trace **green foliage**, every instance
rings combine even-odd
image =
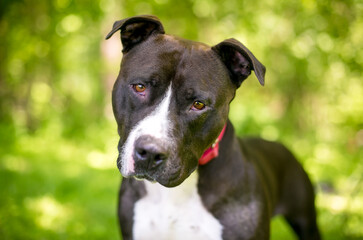
[[[155,14],[162,20],[167,32],[214,45],[227,38],[233,37],[243,42],[267,68],[266,85],[263,89],[254,76],[247,80],[238,91],[231,108],[230,116],[239,135],[259,135],[268,139],[282,141],[295,152],[316,184],[319,221],[325,239],[363,239],[361,224],[363,220],[362,160],[363,156],[363,89],[362,78],[363,58],[363,4],[358,0],[316,1],[308,0],[294,1],[264,0],[255,2],[231,0],[226,1],[210,0],[183,1],[159,0],[148,1],[134,0],[57,0],[53,1],[3,0],[0,4],[0,232],[0,239],[116,239],[118,235],[116,215],[116,202],[120,176],[115,166],[117,134],[110,103],[110,92],[117,73],[121,56],[119,39],[115,37],[107,41],[103,41],[115,20],[139,14]],[[291,239],[292,234],[280,217],[272,222],[272,239]]]

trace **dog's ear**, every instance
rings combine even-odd
[[[243,44],[238,41],[234,39],[228,39],[211,48],[220,56],[220,57],[230,72],[231,78],[238,88],[244,80],[251,74],[251,70],[254,71],[257,78],[262,86],[264,85],[264,81],[265,73],[266,69],[256,58]]]
[[[164,29],[160,21],[157,17],[149,15],[142,15],[120,20],[115,22],[112,29],[105,38],[109,39],[113,34],[119,30],[121,30],[121,39],[123,47],[123,51],[124,53],[128,51],[137,44],[147,39],[151,35],[156,33],[161,34],[165,33]]]

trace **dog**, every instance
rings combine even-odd
[[[253,71],[262,86],[265,81],[265,68],[243,44],[234,39],[227,39],[212,47],[205,44],[165,34],[164,28],[157,16],[143,15],[116,21],[106,40],[120,29],[123,52],[120,71],[112,91],[112,103],[114,114],[118,127],[119,140],[117,165],[123,177],[119,195],[119,206],[118,211],[121,233],[124,240],[175,240],[265,239],[269,239],[271,217],[281,213],[301,240],[316,240],[321,238],[317,226],[313,187],[305,171],[292,154],[283,145],[258,138],[238,138],[228,117],[229,105],[242,83]]]

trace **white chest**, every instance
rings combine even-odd
[[[188,239],[199,240],[222,240],[222,226],[214,216],[205,209],[197,192],[197,173],[193,173],[187,180],[177,187],[173,188],[166,188],[157,183],[151,183],[145,181],[147,193],[145,197],[136,202],[134,212],[134,221],[133,234],[135,240],[184,240]]]

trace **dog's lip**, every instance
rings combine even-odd
[[[180,184],[185,179],[182,179],[182,175],[180,171],[176,171],[172,173],[171,174],[168,178],[158,177],[151,176],[150,174],[146,173],[135,173],[127,177],[132,177],[138,180],[146,180],[152,182],[157,182],[162,185],[166,187],[174,187]]]
[[[153,182],[157,181],[155,179],[146,174],[136,174],[132,176],[134,177],[134,178],[138,180],[145,180],[143,179]]]

